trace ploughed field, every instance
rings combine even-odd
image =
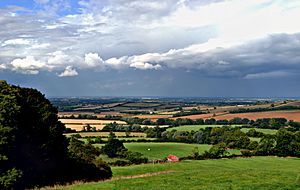
[[[227,119],[228,120],[232,119],[236,117],[243,118],[247,118],[253,120],[255,120],[261,118],[286,118],[286,119],[295,121],[300,122],[300,111],[298,110],[294,111],[278,111],[262,112],[244,113],[233,114],[229,114],[213,117],[217,120]]]
[[[178,163],[158,164],[151,164],[137,165],[122,167],[112,167],[114,179],[106,181],[81,184],[77,184],[70,186],[56,187],[56,189],[81,190],[111,190],[115,189],[122,190],[186,190],[186,189],[193,190],[244,190],[280,190],[284,189],[289,190],[293,190],[300,189],[300,158],[257,157],[252,158],[221,159],[215,160],[183,161]]]
[[[203,129],[209,127],[213,128],[217,127],[221,127],[225,125],[181,125],[183,126],[171,127],[173,128],[168,128],[167,131],[177,130],[178,131],[197,131],[201,129]],[[232,127],[239,126],[241,125],[239,125],[228,125]]]
[[[225,119],[229,120],[235,118],[247,118],[251,120],[255,120],[261,118],[286,118],[286,119],[295,121],[300,122],[300,111],[298,110],[294,110],[292,111],[279,111],[259,112],[242,113],[230,114],[225,114],[227,113],[218,114],[218,113],[214,115],[212,114],[204,114],[192,115],[180,117],[180,118],[199,119],[203,119],[214,118],[217,120],[225,120]]]

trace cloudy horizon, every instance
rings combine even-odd
[[[300,97],[300,87],[298,83],[300,77],[300,24],[297,20],[300,16],[300,1],[264,0],[260,1],[218,0],[168,0],[164,1],[150,0],[34,0],[15,1],[4,0],[0,2],[0,78],[17,85],[37,88],[48,96],[159,96],[236,97]]]

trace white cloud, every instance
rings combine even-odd
[[[124,56],[119,58],[112,57],[114,58],[110,58],[105,61],[105,64],[110,67],[117,69],[119,69],[123,68],[127,66],[128,56]]]
[[[229,65],[231,63],[221,60],[217,62],[221,65]]]
[[[272,78],[283,77],[290,76],[291,74],[290,72],[282,71],[274,71],[270,72],[266,72],[260,73],[248,74],[243,78],[248,79],[255,79],[268,78]]]
[[[52,53],[49,53],[50,56],[48,60],[48,64],[51,65],[64,65],[67,61],[68,63],[69,58],[70,57],[63,52],[61,51],[56,51]]]
[[[20,59],[22,58],[14,59],[10,64],[10,65],[14,71],[26,74],[38,74],[40,69],[45,69],[45,67],[47,67],[45,63],[41,61],[37,60],[32,56],[27,56],[26,58]]]
[[[0,64],[0,70],[4,70],[8,68],[6,66],[5,64]]]
[[[43,43],[39,44],[34,44],[29,48],[34,49],[48,49],[46,48],[50,47],[50,43]]]
[[[131,63],[130,66],[131,67],[143,70],[153,69],[157,70],[161,68],[161,65],[158,64],[154,65],[148,63],[138,62],[133,62],[135,63]]]
[[[58,75],[60,77],[66,77],[77,76],[78,74],[78,72],[71,66],[67,66],[63,72]]]
[[[28,39],[18,38],[17,39],[13,39],[7,40],[2,43],[2,46],[13,45],[30,45],[30,41]]]
[[[52,69],[52,70],[61,69],[61,68],[66,66],[66,65],[70,66],[68,65],[76,66],[80,67],[85,68],[85,66],[83,63],[84,61],[82,57],[78,55],[69,55],[62,51],[56,51],[48,54],[48,59],[47,63],[48,67]]]
[[[36,3],[41,4],[46,4],[51,0],[34,0]]]
[[[88,67],[92,67],[93,68],[98,67],[99,69],[103,69],[102,68],[104,65],[104,63],[101,57],[96,53],[89,53],[85,54],[85,62]]]

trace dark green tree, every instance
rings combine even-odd
[[[104,177],[108,178],[112,176],[112,172],[109,166],[99,158],[98,157],[100,154],[100,149],[95,147],[91,144],[89,143],[85,144],[84,142],[79,140],[75,137],[71,137],[70,142],[68,147],[71,160],[73,164],[73,167],[69,169],[70,171],[74,170],[75,173],[79,173],[82,178],[82,179],[87,180],[100,179]]]
[[[64,168],[67,158],[67,141],[63,135],[64,125],[59,122],[57,116],[57,111],[45,97],[39,92],[37,90],[17,87],[8,85],[5,81],[0,81],[0,132],[0,139],[5,142],[0,144],[0,154],[6,158],[1,160],[1,169],[0,173],[11,173],[10,170],[14,168],[22,173],[22,177],[14,183],[14,188],[19,188],[22,186],[36,184],[36,182],[43,184],[47,184],[51,180],[59,178],[60,168]],[[13,175],[17,176],[21,175]]]
[[[257,145],[256,151],[257,155],[273,155],[274,153],[274,149],[276,142],[275,138],[271,136],[266,136],[264,137],[263,137],[259,143],[258,147]]]
[[[75,171],[70,171],[76,161],[69,157],[68,148],[68,142],[63,133],[65,129],[64,125],[58,121],[57,110],[40,92],[34,89],[24,88],[9,85],[4,81],[0,81],[0,189],[23,189],[26,187],[32,187],[38,185],[48,185],[59,182],[84,179]],[[100,179],[99,175],[95,175],[95,178]],[[91,171],[91,175],[96,174]]]
[[[226,146],[226,144],[224,143],[220,143],[216,145],[213,145],[209,150],[204,152],[203,155],[204,158],[220,158],[227,155],[228,153]]]
[[[119,152],[126,150],[128,150],[124,147],[123,142],[122,142],[114,137],[110,137],[108,140],[108,141],[102,148],[103,153],[104,153],[110,157],[113,158],[113,157],[117,157]]]

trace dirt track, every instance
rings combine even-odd
[[[177,172],[174,170],[167,170],[165,171],[155,172],[142,174],[129,176],[124,176],[114,177],[111,179],[109,180],[117,180],[126,179],[130,179],[141,178],[154,176],[163,174],[167,174]]]

